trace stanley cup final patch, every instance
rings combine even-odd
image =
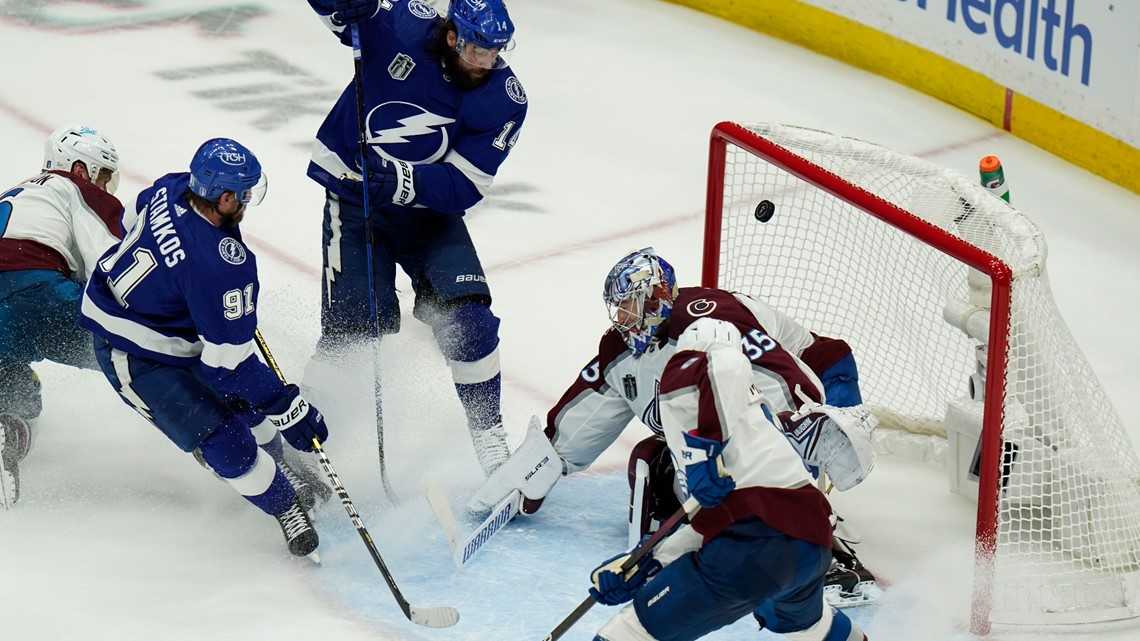
[[[625,397],[631,401],[635,400],[637,396],[637,382],[635,376],[626,374],[622,379]]]
[[[408,77],[415,65],[414,60],[409,56],[399,52],[390,64],[388,68],[388,72],[392,78],[399,81],[403,81]]]

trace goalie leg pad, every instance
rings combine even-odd
[[[631,492],[631,541],[635,542],[646,534],[656,531],[658,525],[678,510],[681,504],[677,496],[674,464],[664,439],[655,435],[643,440],[634,446],[630,455],[628,470]],[[639,484],[636,477],[639,461],[647,473],[646,479]],[[636,525],[638,529],[637,537],[633,539],[633,529]],[[639,507],[637,514],[633,512],[635,505]],[[639,490],[644,493],[641,497],[637,496]]]
[[[563,462],[542,429],[541,421],[536,415],[531,421],[522,445],[483,483],[466,505],[471,511],[485,511],[495,506],[514,490],[520,490],[525,498],[534,501],[542,501],[563,473]]]

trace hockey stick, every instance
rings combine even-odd
[[[695,514],[699,509],[699,504],[694,497],[689,497],[681,507],[663,523],[658,530],[632,552],[629,557],[621,566],[619,571],[624,574],[637,565],[638,561],[651,551],[662,539],[669,535],[676,526],[688,515]],[[541,641],[557,641],[591,609],[596,602],[591,595],[583,601]]]
[[[456,567],[461,567],[477,553],[488,540],[519,513],[523,497],[519,490],[512,491],[466,539],[460,542],[458,536],[458,527],[450,502],[439,485],[433,484],[428,487],[427,499],[445,534]]]
[[[427,627],[440,628],[453,626],[459,620],[459,613],[455,608],[448,606],[425,608],[413,606],[404,597],[395,582],[349,496],[317,438],[312,439],[313,450],[318,455],[321,465],[332,484],[349,517],[366,546],[372,558],[382,574],[389,588],[406,617],[415,624]],[[285,377],[277,364],[259,330],[255,330],[255,340],[268,365],[284,383]]]
[[[378,316],[376,298],[376,286],[373,262],[374,244],[374,235],[369,187],[369,171],[367,161],[367,132],[362,74],[362,53],[358,25],[354,23],[349,26],[354,63],[354,82],[358,116],[359,147],[362,181],[362,190],[366,239],[366,259],[371,335],[375,410],[377,442],[381,479],[385,492],[394,505],[399,502],[388,479],[384,448],[382,394],[378,352],[379,346]]]

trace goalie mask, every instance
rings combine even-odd
[[[267,179],[258,160],[250,150],[234,140],[223,138],[216,138],[204,142],[196,152],[190,164],[190,189],[196,195],[215,204],[226,191],[232,192],[243,205],[256,206],[262,201],[267,189]]]
[[[75,162],[82,162],[85,166],[91,182],[113,194],[117,188],[119,180],[117,168],[119,157],[114,145],[105,137],[97,131],[84,125],[65,125],[52,132],[45,142],[44,169],[71,172]]]
[[[661,323],[668,318],[678,293],[674,270],[667,262],[655,254],[653,248],[646,248],[630,254],[619,261],[611,270],[605,281],[604,298],[613,327],[620,333],[628,346],[637,355],[644,353]]]

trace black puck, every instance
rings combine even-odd
[[[754,215],[757,220],[762,223],[766,223],[770,221],[774,214],[775,206],[773,202],[765,199],[758,204],[755,209]]]

